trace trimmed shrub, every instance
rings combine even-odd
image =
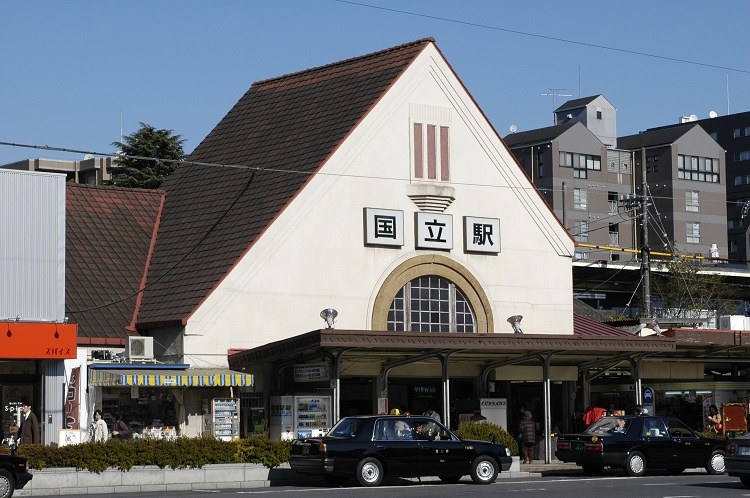
[[[491,435],[494,434],[496,443],[502,444],[508,447],[512,455],[519,455],[518,444],[514,437],[499,425],[493,424],[485,421],[480,423],[475,422],[471,422],[460,427],[455,433],[463,439],[469,439],[487,441],[491,441]]]
[[[58,468],[73,468],[98,472],[111,468],[127,471],[136,466],[154,465],[163,468],[200,468],[208,464],[247,463],[261,464],[271,469],[290,460],[291,443],[287,441],[273,441],[257,436],[227,442],[211,438],[179,438],[173,441],[150,439],[127,441],[111,439],[103,443],[87,443],[57,447],[38,444],[19,446],[17,454],[28,459],[29,467],[33,469]],[[9,447],[0,447],[0,452],[9,453]]]

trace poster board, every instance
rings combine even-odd
[[[80,444],[83,442],[83,431],[76,429],[60,429],[58,435],[58,446],[60,447],[69,445]]]

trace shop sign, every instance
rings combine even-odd
[[[466,251],[472,252],[491,253],[495,254],[500,253],[500,220],[496,218],[488,218],[472,217],[466,216],[464,219],[464,235]]]
[[[416,244],[416,248],[427,249],[449,250],[453,249],[453,228],[452,215],[423,212],[416,212],[416,233],[417,237]]]
[[[69,381],[64,405],[65,421],[65,429],[79,429],[79,399],[80,377],[80,365],[72,369]]]
[[[14,322],[0,322],[0,359],[75,359],[77,355],[77,324]]]
[[[424,397],[431,398],[436,396],[438,391],[436,386],[422,386],[416,385],[412,386],[412,390],[413,394],[417,397]]]
[[[314,363],[294,365],[294,378],[295,382],[310,382],[330,379],[329,365],[323,361],[319,363]]]
[[[404,245],[404,230],[403,211],[368,208],[365,208],[365,243],[369,245],[393,246],[400,247]]]

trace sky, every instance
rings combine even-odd
[[[190,153],[255,82],[343,60],[431,36],[500,136],[509,134],[511,125],[522,131],[553,125],[553,109],[572,99],[602,94],[618,110],[618,137],[679,121],[680,116],[736,113],[750,110],[750,53],[746,35],[750,9],[749,0],[630,0],[622,2],[595,0],[290,0],[77,0],[3,0],[0,4],[0,164],[31,158],[82,159],[85,153],[112,155],[117,149],[111,144],[138,130],[140,122],[183,136],[185,151]]]

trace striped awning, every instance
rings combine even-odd
[[[154,370],[146,369],[108,369],[104,370],[90,369],[88,382],[89,386],[143,386],[166,387],[212,387],[235,386],[254,386],[254,375],[226,369],[196,369],[173,370],[165,369]]]

